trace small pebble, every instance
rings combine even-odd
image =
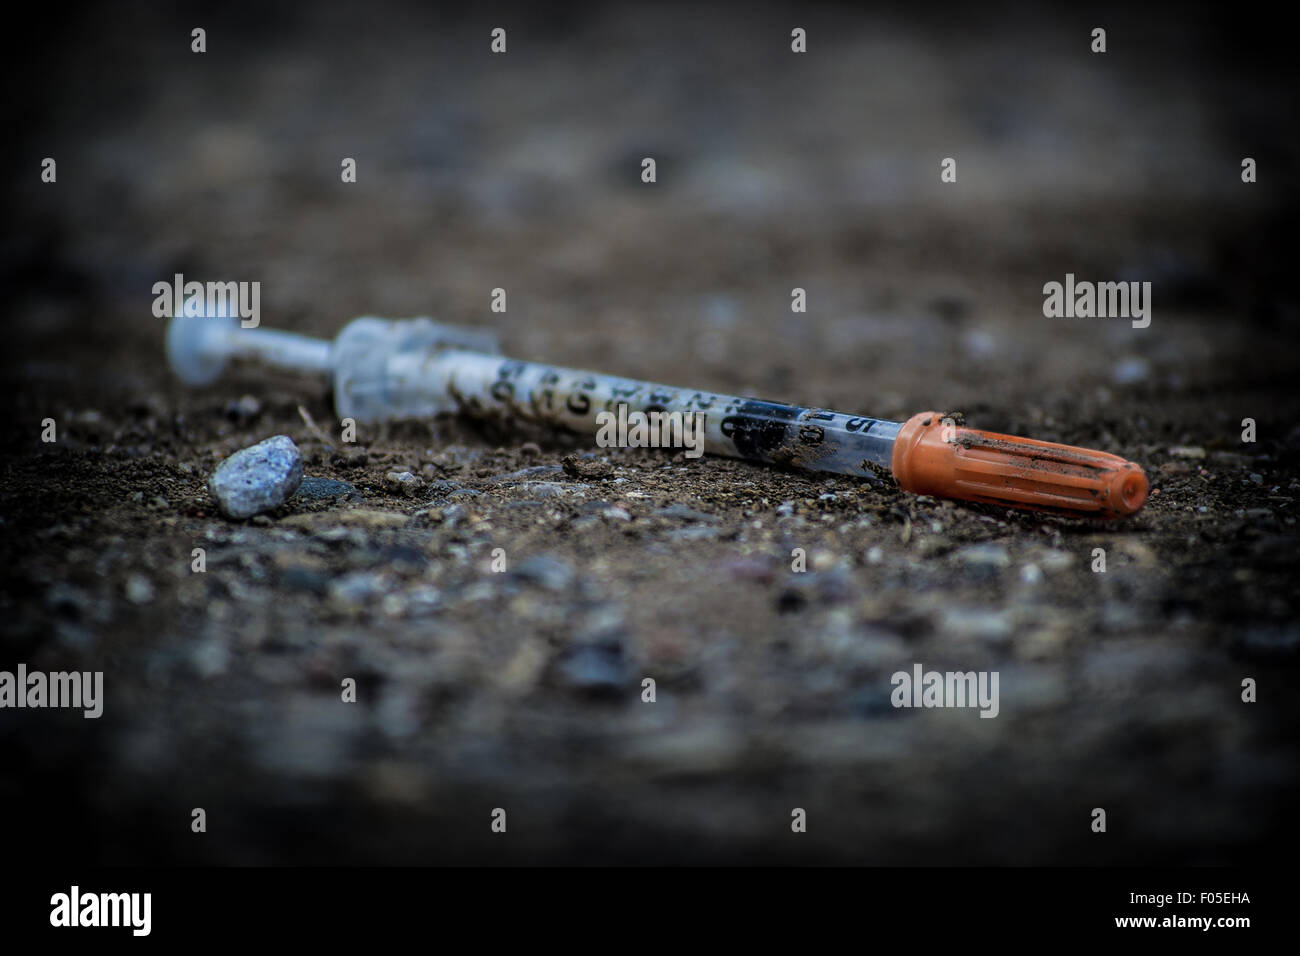
[[[758,556],[733,559],[724,563],[721,569],[724,573],[734,578],[766,584],[771,582],[775,576],[775,570],[771,560]]]
[[[720,520],[717,516],[699,511],[682,504],[676,504],[658,509],[653,513],[657,516],[665,518],[678,519],[693,522],[716,523]]]
[[[717,528],[706,526],[693,525],[687,527],[677,528],[666,532],[665,537],[675,541],[694,541],[709,540],[717,538],[720,532]]]
[[[632,518],[628,511],[607,501],[601,500],[585,504],[581,510],[583,514],[596,515],[611,520],[628,521]]]
[[[489,478],[492,483],[500,483],[526,480],[531,478],[535,479],[544,476],[557,475],[562,473],[563,469],[557,465],[538,465],[517,470],[513,472],[496,475]]]
[[[537,498],[550,498],[563,497],[566,493],[565,486],[552,482],[530,482],[522,486],[526,492]]]
[[[146,576],[136,573],[129,576],[126,582],[126,596],[133,604],[142,605],[151,602],[155,595],[154,587]]]
[[[245,395],[237,400],[233,400],[226,405],[225,412],[227,417],[240,424],[248,424],[260,414],[262,409],[261,404],[257,398],[251,395]]]
[[[423,485],[423,480],[408,471],[395,472],[388,472],[385,478],[386,487],[389,491],[399,493],[406,497],[413,497],[419,492]]]
[[[1006,549],[998,545],[990,543],[982,543],[961,548],[956,555],[957,559],[962,563],[971,566],[983,567],[1004,568],[1010,565],[1011,559]]]
[[[572,477],[587,479],[610,477],[614,471],[613,466],[606,462],[591,458],[582,458],[575,454],[571,454],[562,460],[562,465],[564,472]]]
[[[965,607],[953,606],[946,607],[940,617],[938,628],[946,638],[967,638],[999,643],[1009,639],[1014,631],[1008,611],[992,611],[979,607]]]
[[[361,498],[361,492],[353,485],[344,481],[309,476],[303,478],[293,497],[297,499],[312,501],[322,501],[340,498]]]
[[[281,574],[280,581],[281,585],[287,588],[302,590],[321,595],[327,593],[332,580],[330,575],[314,569],[303,567],[289,567]]]
[[[292,439],[284,435],[278,435],[235,453],[221,463],[209,478],[208,489],[223,514],[230,518],[242,519],[277,508],[297,489],[302,479],[302,455]]]
[[[607,639],[596,643],[580,645],[567,652],[560,663],[559,670],[563,682],[575,691],[594,696],[613,697],[623,692],[627,679],[627,667],[621,642],[616,639]]]
[[[552,591],[562,591],[568,589],[575,579],[575,573],[569,564],[559,558],[543,555],[537,555],[525,559],[517,564],[510,572],[512,577],[535,584]]]
[[[328,588],[330,597],[342,607],[360,607],[385,594],[388,589],[388,583],[382,574],[377,572],[359,571],[346,574],[332,581]]]
[[[1150,364],[1143,358],[1126,358],[1117,363],[1112,370],[1112,378],[1118,385],[1133,384],[1146,380],[1150,374]]]
[[[841,560],[839,556],[833,552],[823,549],[819,549],[812,552],[809,563],[813,571],[828,571],[838,566]]]

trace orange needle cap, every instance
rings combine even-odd
[[[1071,446],[945,425],[940,413],[923,411],[903,424],[895,443],[890,466],[901,488],[913,493],[1055,512],[1079,517],[1116,518],[1135,514],[1142,506],[1148,494],[1148,481],[1139,465],[1112,454]]]

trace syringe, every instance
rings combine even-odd
[[[395,321],[363,316],[348,323],[332,343],[296,334],[240,327],[239,318],[222,315],[178,315],[169,321],[167,352],[174,372],[189,385],[215,382],[231,357],[251,358],[282,368],[331,374],[337,414],[364,423],[456,413],[530,423],[594,435],[601,411],[681,413],[703,418],[704,452],[870,479],[888,469],[906,492],[1045,511],[1077,517],[1118,518],[1138,512],[1147,497],[1148,484],[1141,467],[1118,456],[1089,449],[973,430],[937,412],[922,412],[900,422],[663,385],[507,358],[498,353],[495,336],[419,318]]]

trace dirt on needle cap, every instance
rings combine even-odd
[[[1135,514],[1145,502],[1149,485],[1141,467],[1119,456],[1083,448],[981,431],[957,426],[937,412],[922,412],[909,419],[901,428],[894,446],[891,467],[901,489],[914,493],[1047,511],[1079,517],[1118,518]]]

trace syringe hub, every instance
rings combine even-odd
[[[210,313],[192,299],[181,313],[171,319],[167,334],[167,354],[174,373],[187,384],[198,387],[216,382],[232,357],[248,358],[270,366],[302,372],[327,374],[332,379],[338,413],[362,422],[394,417],[417,417],[456,409],[443,381],[431,380],[429,362],[448,348],[494,355],[498,352],[497,336],[490,332],[444,324],[425,317],[401,320],[360,317],[348,323],[333,342],[293,333],[243,326],[241,318],[221,306]]]

